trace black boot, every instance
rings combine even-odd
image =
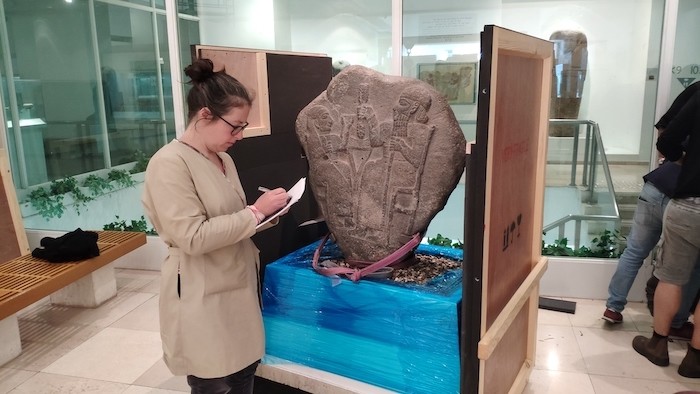
[[[654,364],[661,366],[669,366],[668,341],[668,337],[659,335],[655,331],[650,339],[643,336],[638,336],[633,339],[633,347],[637,352],[645,357]]]
[[[689,342],[688,346],[688,350],[686,355],[682,361],[678,369],[678,373],[682,376],[690,378],[700,378],[700,350],[693,348]]]

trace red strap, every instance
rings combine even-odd
[[[344,275],[354,282],[358,282],[361,278],[399,261],[415,248],[420,242],[421,237],[420,233],[416,233],[408,242],[392,253],[388,256],[374,263],[370,263],[365,267],[361,269],[344,267],[323,267],[318,264],[320,258],[320,254],[330,234],[325,236],[315,251],[312,262],[313,269],[325,276]],[[367,263],[365,262],[355,262],[358,263]]]

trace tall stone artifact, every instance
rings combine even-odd
[[[550,117],[557,119],[578,119],[583,93],[584,83],[587,71],[587,38],[582,32],[574,31],[557,31],[551,34],[550,39],[554,44],[554,58]],[[550,136],[575,136],[579,126],[571,125],[551,125],[550,130]]]
[[[296,122],[296,132],[309,161],[309,183],[327,223],[346,259],[351,264],[361,266],[381,260],[404,245],[417,233],[424,234],[430,222],[443,207],[459,181],[464,169],[466,141],[450,107],[442,95],[428,84],[413,78],[388,76],[362,66],[348,66],[332,79],[327,89],[300,112]]]

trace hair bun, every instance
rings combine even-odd
[[[195,83],[200,83],[210,78],[214,75],[214,69],[213,62],[209,59],[196,59],[193,63],[185,68],[185,74]]]

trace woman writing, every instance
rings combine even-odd
[[[289,197],[284,189],[278,188],[262,194],[252,205],[248,205],[233,160],[225,151],[242,138],[252,103],[251,95],[239,81],[222,71],[215,72],[211,60],[199,58],[184,70],[193,87],[187,95],[188,113],[188,126],[181,136],[156,152],[149,162],[142,199],[146,214],[161,238],[170,248],[161,269],[160,312],[160,327],[165,363],[174,375],[186,375],[192,393],[252,393],[255,369],[264,353],[264,339],[259,292],[259,252],[250,237],[255,234],[257,225],[267,216],[282,208]]]

